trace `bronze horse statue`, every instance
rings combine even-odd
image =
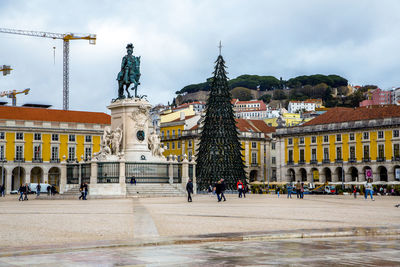
[[[121,65],[121,70],[118,74],[117,78],[119,86],[118,93],[118,99],[122,99],[125,98],[124,93],[124,86],[127,94],[127,99],[132,97],[129,91],[129,87],[133,82],[133,88],[131,89],[135,91],[134,97],[138,97],[137,94],[137,88],[140,83],[139,80],[141,75],[140,72],[140,57],[136,57],[132,55],[133,51],[133,45],[128,43],[127,47],[127,55],[123,57]]]

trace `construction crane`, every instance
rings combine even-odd
[[[16,106],[16,95],[24,93],[26,96],[29,93],[30,89],[31,88],[28,88],[21,91],[13,90],[8,91],[0,92],[0,97],[7,96],[8,98],[12,98],[12,106]]]
[[[69,44],[70,40],[89,40],[89,44],[96,44],[96,34],[87,34],[65,33],[65,34],[46,32],[34,31],[20,30],[12,29],[0,28],[0,33],[5,33],[30,36],[47,38],[58,39],[63,39],[63,109],[68,111],[69,107]]]
[[[14,69],[10,68],[10,66],[6,65],[2,65],[4,66],[0,66],[0,71],[4,72],[3,73],[3,76],[5,76],[11,73],[9,72]]]

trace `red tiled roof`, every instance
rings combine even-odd
[[[240,132],[259,132],[268,133],[275,132],[275,128],[273,127],[268,126],[263,120],[253,120],[239,119],[235,119],[237,123],[238,124],[236,124]]]
[[[350,121],[355,121],[377,119],[381,119],[395,117],[400,117],[400,106],[394,105],[386,105],[384,106],[374,106],[354,108],[348,108],[340,107],[332,108],[323,114],[303,124],[303,126],[324,124],[345,122]]]
[[[111,124],[111,116],[105,113],[95,112],[91,112],[63,110],[50,109],[36,108],[22,107],[4,106],[0,106],[0,119],[11,120],[43,121],[64,122],[86,123],[103,124]]]

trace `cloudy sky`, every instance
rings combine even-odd
[[[295,0],[258,1],[254,0],[186,1],[100,1],[36,1],[0,0],[0,28],[6,28],[63,33],[97,33],[97,45],[90,45],[84,40],[70,41],[70,110],[107,111],[106,107],[117,94],[116,76],[120,68],[121,58],[126,54],[125,45],[131,42],[135,45],[134,54],[141,57],[141,84],[138,93],[147,95],[151,104],[166,103],[174,97],[176,91],[189,84],[202,82],[211,75],[218,52],[218,44],[221,39],[230,79],[245,74],[272,75],[286,79],[303,74],[338,74],[348,79],[351,84],[376,84],[385,89],[399,86],[400,68],[400,0],[370,0]],[[0,33],[0,64],[11,65],[14,69],[10,76],[0,76],[0,92],[5,90],[31,88],[30,95],[18,96],[18,104],[29,103],[51,104],[55,108],[62,108],[62,40],[57,40]]]

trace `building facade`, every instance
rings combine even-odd
[[[17,190],[22,183],[45,183],[54,184],[59,190],[61,171],[61,161],[66,161],[71,163],[90,160],[94,152],[100,151],[100,143],[104,128],[111,123],[110,116],[104,113],[57,110],[38,108],[0,106],[0,183],[5,184],[6,192]]]
[[[368,178],[373,178],[374,182],[382,183],[399,181],[400,177],[400,107],[392,105],[364,108],[334,108],[306,123],[301,126],[277,129],[276,136],[279,153],[278,174],[278,181],[285,182],[301,181],[308,182],[336,182],[351,183],[364,182]]]
[[[385,105],[392,104],[392,91],[386,91],[379,88],[378,88],[374,90],[369,90],[369,91],[365,93],[367,99],[360,102],[360,107],[362,107],[374,105]]]

